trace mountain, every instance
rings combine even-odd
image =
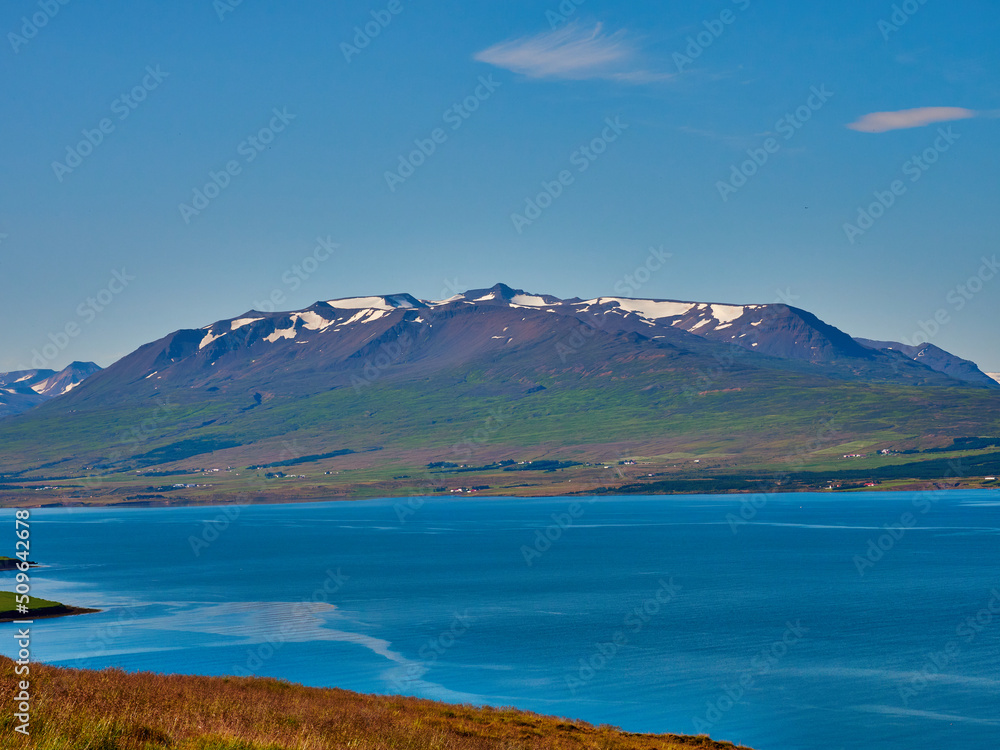
[[[73,362],[61,371],[57,372],[50,369],[37,369],[0,373],[0,417],[23,412],[55,397],[69,392],[93,374],[102,369],[93,362]]]
[[[667,353],[707,367],[738,360],[746,369],[796,371],[845,379],[918,385],[999,387],[995,382],[971,382],[965,369],[956,366],[945,372],[929,365],[952,355],[901,362],[895,354],[861,344],[806,311],[785,305],[733,305],[608,297],[585,300],[530,294],[499,284],[489,289],[473,290],[433,303],[402,294],[321,301],[301,311],[266,313],[254,310],[195,330],[181,330],[146,345],[95,376],[60,407],[84,407],[125,398],[146,398],[181,389],[203,389],[220,394],[308,395],[347,385],[441,373],[476,362],[507,362],[510,377],[533,382],[531,374],[541,369],[607,359],[614,352],[663,356]],[[596,348],[585,345],[591,338],[601,343]],[[62,374],[39,383],[56,383]]]
[[[989,377],[998,383],[1000,383],[1000,373],[986,373],[988,377]]]
[[[899,353],[911,360],[956,379],[983,387],[992,388],[1000,387],[1000,382],[981,371],[977,365],[971,361],[960,358],[928,343],[912,346],[890,341],[878,341],[860,338],[854,340],[868,348],[885,352]]]
[[[739,305],[613,298],[608,297],[581,303],[589,308],[595,305],[612,313],[620,311],[636,314],[646,325],[671,326],[708,339],[733,344],[772,356],[816,362],[828,362],[844,358],[872,361],[872,357],[843,332],[825,323],[806,311],[783,304],[755,305]]]
[[[825,462],[866,447],[890,450],[944,449],[958,439],[1000,434],[1000,385],[970,380],[968,368],[943,366],[947,353],[910,357],[896,350],[866,345],[802,309],[780,304],[724,304],[610,297],[562,299],[498,285],[431,302],[403,293],[321,301],[295,312],[250,311],[197,329],[179,330],[143,346],[56,399],[0,423],[0,471],[8,481],[33,479],[72,482],[88,475],[115,477],[101,492],[144,498],[156,487],[144,474],[178,475],[206,465],[231,472],[209,484],[178,482],[184,492],[247,491],[239,467],[303,467],[313,493],[380,495],[428,490],[414,473],[427,465],[460,466],[471,461],[493,467],[509,480],[515,467],[544,458],[537,471],[561,471],[568,466],[588,466],[587,482],[600,481],[608,457],[643,455],[653,471],[691,470],[693,456],[709,456],[728,468],[757,472],[791,456]],[[582,480],[574,468],[546,479]],[[287,491],[255,484],[264,497]],[[511,488],[537,486],[521,477]]]
[[[882,357],[842,331],[825,323],[807,311],[784,304],[752,304],[742,305],[604,297],[588,300],[562,300],[546,295],[529,295],[501,284],[490,289],[472,290],[445,302],[529,308],[577,318],[593,329],[634,332],[653,339],[662,338],[685,340],[677,337],[677,330],[702,338],[774,357],[826,365],[830,374],[836,372],[847,377],[863,375],[873,378],[885,377],[909,382],[946,383],[922,368],[900,367],[894,356]],[[984,387],[992,387],[989,383],[977,382]]]

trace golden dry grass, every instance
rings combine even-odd
[[[694,748],[735,750],[732,744],[712,742],[709,738],[625,733],[612,728],[514,710],[449,705],[420,699],[366,695],[335,689],[315,689],[269,679],[130,674],[117,670],[91,671],[63,669],[41,665],[31,666],[32,719],[30,741],[15,732],[12,711],[16,680],[11,660],[0,656],[0,749],[69,750],[318,750],[349,748],[356,750],[412,749],[417,750],[678,750]]]

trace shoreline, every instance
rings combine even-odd
[[[14,509],[44,510],[101,508],[136,509],[287,505],[353,502],[452,499],[456,500],[489,499],[541,500],[555,498],[612,497],[680,497],[707,496],[723,498],[762,495],[790,495],[795,494],[850,495],[860,493],[946,492],[974,491],[979,492],[1000,491],[1000,486],[978,486],[974,487],[946,486],[955,482],[943,482],[918,485],[857,487],[831,489],[823,488],[769,488],[765,490],[737,490],[697,492],[691,491],[661,492],[624,492],[606,488],[597,488],[593,491],[555,492],[539,492],[528,494],[476,492],[458,494],[452,493],[351,496],[344,495],[295,497],[259,495],[249,500],[237,497],[217,496],[203,499],[183,498],[118,502],[75,499],[51,502],[36,502],[28,504],[7,504],[0,495],[0,510]]]
[[[789,492],[936,491],[951,489],[988,489],[1000,487],[1000,446],[983,447],[978,444],[971,447],[931,448],[914,455],[872,453],[816,456],[795,463],[770,455],[672,453],[600,460],[567,447],[547,449],[543,456],[559,450],[560,459],[539,458],[517,462],[490,454],[471,465],[428,460],[434,456],[398,452],[392,455],[358,454],[338,458],[334,463],[317,461],[283,472],[266,472],[256,464],[240,469],[241,461],[231,457],[210,458],[208,465],[185,461],[130,471],[120,468],[96,475],[24,476],[39,473],[40,466],[0,475],[0,507],[166,507],[229,504],[305,502],[387,498],[495,496],[520,498],[607,495],[772,495]]]

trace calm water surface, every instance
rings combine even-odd
[[[312,685],[520,707],[643,731],[703,732],[763,749],[1000,747],[1000,491],[777,495],[755,510],[740,496],[520,499],[429,499],[400,521],[399,500],[247,507],[230,520],[220,508],[45,510],[32,512],[32,557],[45,564],[33,571],[35,595],[102,610],[100,614],[36,622],[33,658],[60,665],[207,674],[260,674]],[[13,512],[0,513],[13,535]],[[9,637],[0,652],[14,653]]]

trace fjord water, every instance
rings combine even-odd
[[[762,749],[1000,747],[1000,491],[955,491],[931,493],[804,493],[761,497],[721,496],[501,499],[395,500],[223,508],[41,510],[31,513],[34,594],[104,612],[35,623],[33,658],[58,665],[214,675],[255,673],[313,685],[519,707],[642,731],[702,732]],[[5,637],[0,652],[13,655],[13,640]]]

